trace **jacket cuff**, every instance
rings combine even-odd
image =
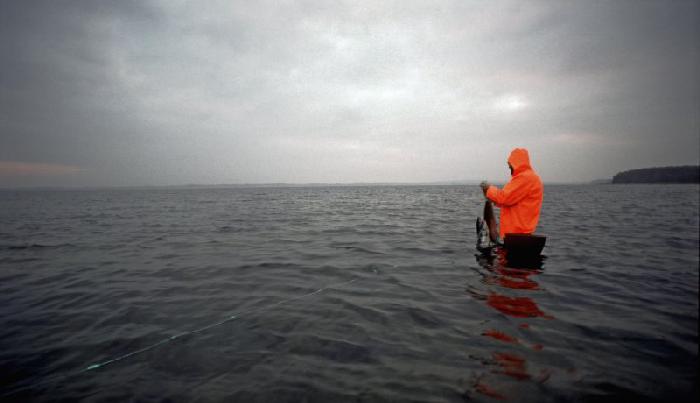
[[[495,186],[491,185],[492,186],[489,186],[486,192],[486,196],[489,200],[493,201],[493,194],[497,192],[497,188]]]

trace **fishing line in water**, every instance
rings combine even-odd
[[[53,383],[59,380],[63,380],[105,367],[109,365],[146,352],[167,344],[179,339],[194,335],[225,324],[241,318],[248,315],[267,311],[276,307],[311,297],[330,289],[336,289],[340,287],[354,283],[362,279],[359,275],[352,279],[347,281],[330,284],[308,293],[284,299],[262,307],[241,311],[237,313],[233,313],[221,320],[193,330],[179,333],[173,335],[139,349],[102,361],[93,363],[83,368],[70,372],[47,377],[42,380],[21,386],[16,385],[12,388],[13,390],[0,394],[0,397],[4,397],[14,395],[22,391],[36,388],[40,386]],[[373,268],[373,274],[380,274],[377,269]],[[454,260],[451,260],[452,265],[456,267]]]
[[[332,284],[328,286],[320,288],[315,291],[295,297],[282,300],[264,307],[249,310],[233,314],[222,320],[191,331],[181,333],[169,337],[146,347],[105,361],[91,364],[79,372],[84,372],[100,368],[113,363],[124,359],[147,351],[180,338],[199,333],[235,320],[244,315],[266,311],[274,307],[306,298],[322,292],[329,288],[333,288],[352,283],[360,279],[356,278],[349,281]]]
[[[327,290],[336,288],[353,283],[361,279],[359,276],[351,280],[328,285],[311,292],[301,295],[285,299],[269,305],[232,314],[222,320],[190,331],[182,332],[166,338],[142,348],[121,355],[110,359],[94,363],[72,373],[64,374],[60,374],[29,385],[15,387],[13,391],[2,393],[2,397],[13,395],[23,390],[30,389],[53,382],[59,379],[64,379],[101,368],[114,363],[143,353],[174,341],[178,339],[197,334],[233,321],[247,315],[267,311],[275,307],[307,298],[323,292]]]

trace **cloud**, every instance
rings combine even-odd
[[[516,144],[544,154],[538,170],[545,180],[576,180],[609,175],[631,166],[697,163],[700,126],[700,50],[696,37],[700,36],[700,5],[696,2],[537,2],[499,1],[482,4],[467,2],[221,2],[155,1],[128,2],[75,1],[61,4],[9,2],[0,18],[0,160],[45,162],[85,168],[74,180],[84,184],[139,184],[307,181],[359,182],[364,181],[471,179],[502,174],[502,160]],[[573,144],[585,145],[577,170],[564,171],[553,154],[571,154]],[[50,184],[68,183],[66,177],[51,177]]]
[[[599,145],[614,144],[616,140],[596,133],[583,133],[580,132],[576,133],[558,133],[552,137],[552,141],[556,143],[584,146],[585,145]]]

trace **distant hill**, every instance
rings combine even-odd
[[[617,174],[613,177],[612,182],[616,184],[621,183],[700,183],[700,166],[677,166],[675,167],[660,167],[630,170],[621,172]]]

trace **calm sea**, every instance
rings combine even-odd
[[[549,236],[543,261],[514,265],[499,255],[475,255],[474,217],[480,212],[483,198],[477,186],[407,186],[36,191],[0,191],[0,401],[313,402],[609,401],[626,398],[638,401],[691,400],[698,395],[698,347],[699,189],[697,185],[594,185],[588,186],[547,186],[538,232]]]

